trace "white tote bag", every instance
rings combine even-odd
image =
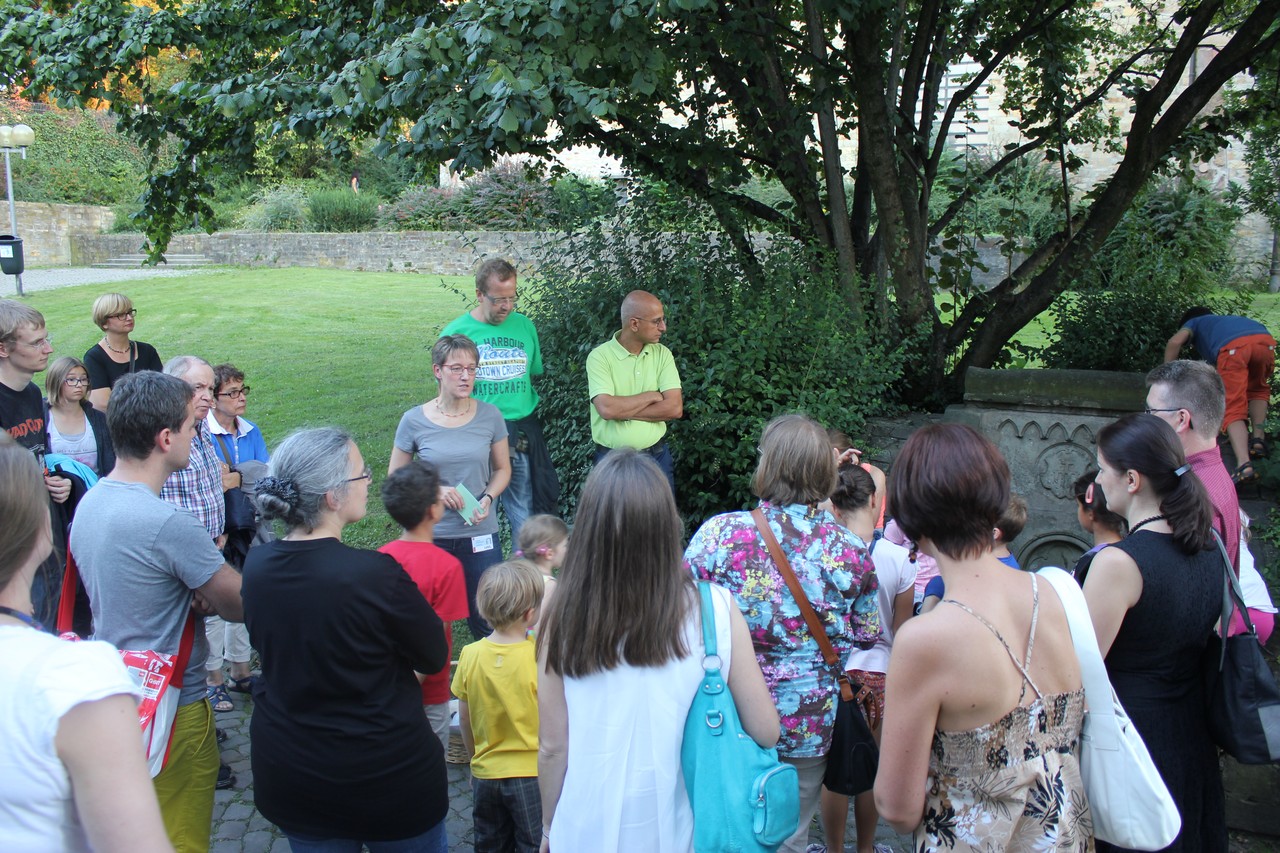
[[[1079,761],[1085,789],[1092,810],[1095,838],[1126,848],[1149,851],[1160,850],[1176,839],[1181,827],[1181,816],[1141,737],[1126,714],[1108,679],[1083,593],[1074,579],[1060,568],[1046,567],[1037,572],[1054,586],[1064,606],[1082,674],[1087,706],[1084,720]]]

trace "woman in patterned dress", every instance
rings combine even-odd
[[[731,590],[748,623],[757,659],[781,717],[782,737],[777,747],[781,758],[796,766],[800,779],[801,811],[799,829],[780,849],[803,852],[818,801],[835,717],[836,672],[828,667],[748,511],[715,515],[701,526],[685,551],[685,564],[697,579],[710,581]],[[868,649],[881,635],[876,576],[866,547],[818,503],[828,500],[837,482],[836,458],[824,429],[806,416],[788,415],[773,419],[765,428],[760,443],[760,460],[751,484],[765,518],[825,629],[842,664],[855,644]]]
[[[1009,500],[1009,468],[995,446],[967,426],[944,423],[919,430],[908,440],[890,472],[891,509],[906,535],[937,561],[948,595],[933,611],[907,621],[896,635],[887,677],[884,728],[874,797],[881,816],[900,832],[914,832],[917,851],[1093,851],[1092,821],[1077,758],[1084,703],[1081,676],[1063,606],[1049,583],[1000,563],[992,554],[993,530]]]

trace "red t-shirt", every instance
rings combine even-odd
[[[450,659],[452,659],[452,643],[451,622],[469,617],[469,613],[463,569],[459,560],[434,544],[393,540],[378,550],[395,558],[414,582],[426,600],[443,622]],[[423,705],[446,703],[450,698],[450,667],[446,666],[439,673],[428,675],[421,684]]]

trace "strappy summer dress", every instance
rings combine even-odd
[[[1093,851],[1091,815],[1079,769],[1077,745],[1083,725],[1084,689],[1044,696],[1027,673],[1034,643],[1039,604],[1037,578],[1032,574],[1033,612],[1025,660],[1019,661],[997,629],[969,607],[948,598],[941,602],[961,608],[986,626],[1000,642],[1024,680],[1018,706],[995,722],[967,731],[935,731],[924,819],[914,838],[916,851]],[[1036,694],[1032,702],[1022,705],[1028,686]]]

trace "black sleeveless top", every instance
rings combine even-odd
[[[1183,817],[1182,832],[1168,851],[1227,851],[1225,809],[1217,751],[1206,728],[1203,699],[1202,657],[1221,610],[1223,561],[1216,549],[1187,556],[1169,534],[1141,530],[1112,546],[1125,552],[1137,563],[1144,585],[1139,601],[1127,612],[1105,662],[1109,676],[1121,702],[1147,746]],[[1098,841],[1098,851],[1120,849]]]

